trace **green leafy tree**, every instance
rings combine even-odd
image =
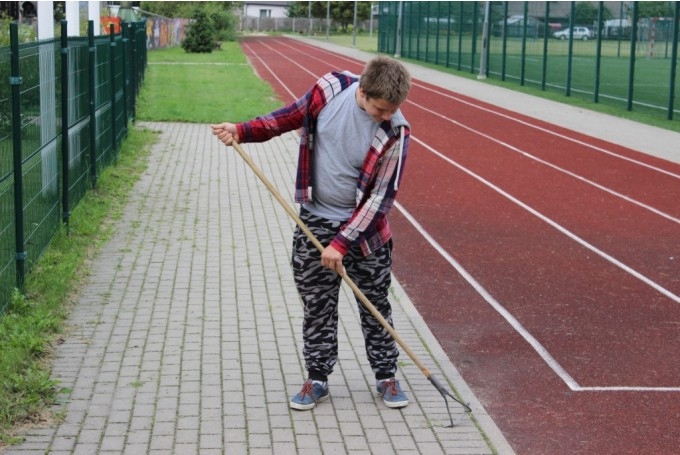
[[[579,25],[584,25],[589,26],[597,22],[598,14],[598,8],[589,2],[579,2],[575,4],[574,11],[574,24]]]
[[[186,52],[193,53],[211,53],[216,46],[217,38],[216,32],[211,21],[203,9],[197,9],[194,15],[194,21],[189,24],[185,39],[182,43],[182,47]]]
[[[296,1],[289,4],[288,9],[288,16],[299,18],[309,17],[310,13],[309,9],[311,4],[311,15],[313,18],[324,19],[327,17],[328,2],[321,1],[321,2]],[[349,1],[332,1],[330,4],[330,18],[341,27],[343,32],[347,31],[349,26],[353,24],[354,18],[354,8],[355,2]],[[371,2],[363,1],[357,2],[357,20],[366,20],[370,18],[371,10]]]
[[[141,2],[140,8],[145,11],[158,15],[170,18],[190,18],[194,17],[195,12],[198,6],[198,2],[163,1],[158,2],[154,1],[148,1],[144,2]]]
[[[0,47],[6,47],[10,46],[10,25],[13,19],[4,12],[0,11]]]
[[[640,18],[668,17],[672,18],[674,14],[672,8],[673,8],[672,3],[674,2],[660,1],[648,1],[643,2],[638,2],[638,8],[639,6],[638,14]],[[629,12],[632,16],[632,8]]]
[[[234,8],[240,7],[239,2],[226,1],[226,2],[211,1],[203,2],[189,2],[169,1],[155,2],[141,2],[141,9],[150,13],[170,18],[193,18],[199,9],[205,12],[207,18],[211,21],[216,33],[217,39],[222,41],[235,40],[236,36],[237,23],[237,19],[234,13]]]

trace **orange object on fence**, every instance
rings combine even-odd
[[[121,33],[121,17],[116,17],[104,16],[100,18],[102,29],[103,34],[109,34],[110,29],[110,25],[113,24],[114,26],[114,33]]]

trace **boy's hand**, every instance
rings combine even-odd
[[[230,145],[234,140],[239,143],[239,138],[237,133],[236,124],[226,122],[224,123],[211,125],[212,130],[213,134],[222,142],[226,145]]]
[[[344,267],[342,262],[344,257],[344,255],[331,246],[327,246],[323,251],[321,257],[321,264],[325,267],[337,272],[341,277],[345,272]]]

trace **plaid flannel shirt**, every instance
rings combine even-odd
[[[382,122],[370,145],[357,184],[356,207],[351,217],[342,227],[330,245],[343,254],[347,253],[353,244],[359,244],[364,255],[368,255],[388,242],[391,237],[391,230],[386,217],[394,202],[403,171],[403,165],[407,156],[410,132],[408,124],[399,110],[390,121]],[[319,113],[332,98],[358,80],[358,76],[343,72],[333,72],[322,76],[305,95],[291,104],[271,113],[237,125],[238,136],[241,142],[262,142],[290,131],[301,129],[295,197],[295,202],[302,203],[310,201],[313,191],[312,173],[315,129]]]

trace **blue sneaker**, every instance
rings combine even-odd
[[[408,398],[400,388],[399,381],[393,378],[377,381],[376,387],[378,393],[382,396],[384,404],[388,407],[393,408],[401,408],[408,405]]]
[[[314,408],[316,404],[329,398],[329,391],[328,386],[308,379],[304,384],[300,392],[293,397],[291,399],[289,403],[290,408],[298,410],[308,410]]]

